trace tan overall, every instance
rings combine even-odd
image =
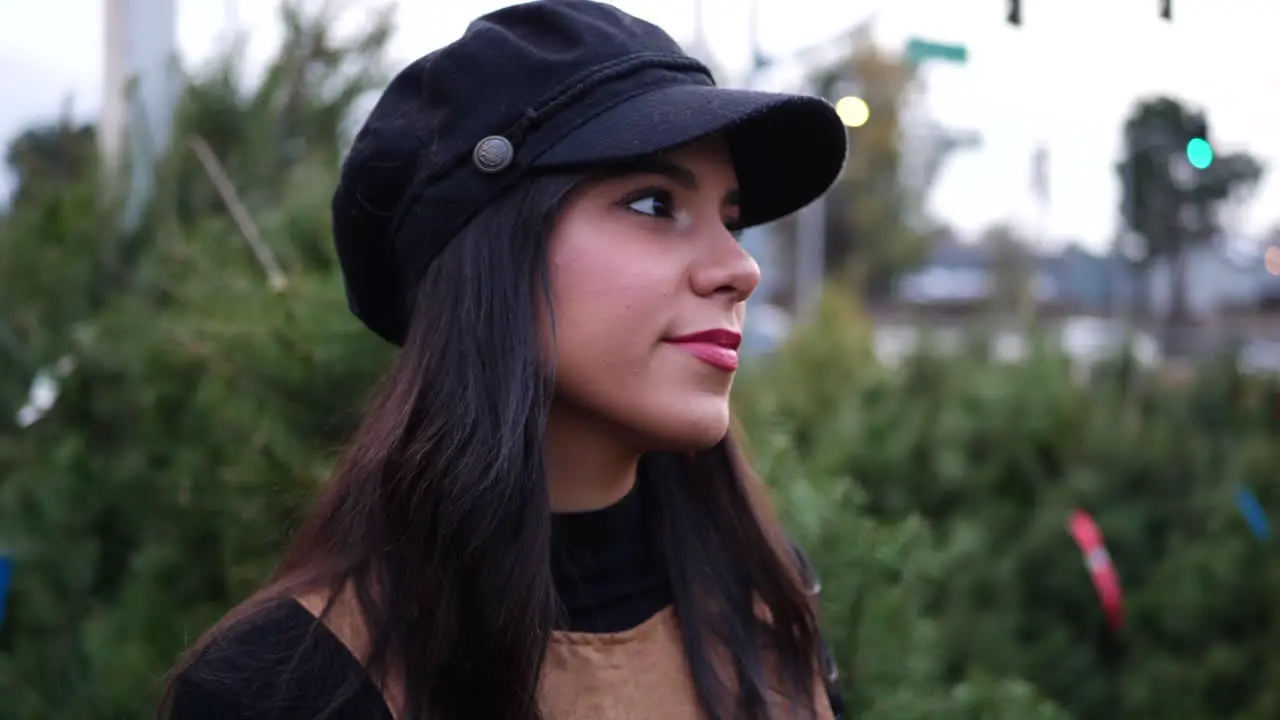
[[[607,634],[554,632],[544,667],[542,691],[544,709],[549,720],[703,720],[684,652],[681,633],[673,607],[668,607],[638,626],[622,632]],[[833,715],[820,679],[815,692],[819,720],[833,720]]]

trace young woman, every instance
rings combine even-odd
[[[833,718],[840,712],[818,632],[814,582],[775,521],[730,432],[729,400],[746,300],[759,283],[759,267],[737,242],[736,231],[792,213],[827,190],[844,162],[845,133],[831,106],[818,99],[721,89],[665,32],[606,5],[582,0],[542,0],[508,8],[476,20],[460,40],[411,64],[392,82],[354,143],[333,201],[334,233],[352,310],[370,329],[402,347],[363,423],[273,579],[202,638],[174,673],[162,713],[173,720],[357,718],[364,720],[565,720]]]

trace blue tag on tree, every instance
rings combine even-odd
[[[13,567],[13,560],[8,554],[0,553],[0,627],[2,627],[5,615],[5,610],[7,602]]]
[[[1262,506],[1255,495],[1246,487],[1242,485],[1236,489],[1236,500],[1237,506],[1255,537],[1259,540],[1268,540],[1270,533],[1270,527],[1269,520]]]

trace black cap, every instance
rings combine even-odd
[[[393,344],[402,344],[407,330],[412,290],[441,250],[487,204],[533,169],[624,160],[669,150],[715,132],[726,134],[740,184],[743,223],[748,226],[769,222],[802,208],[827,190],[839,174],[846,154],[846,131],[829,102],[813,97],[717,88],[708,70],[659,28],[603,3],[586,0],[538,0],[498,10],[471,23],[461,39],[410,64],[393,79],[357,136],[344,165],[332,204],[334,236],[351,310],[368,327]]]

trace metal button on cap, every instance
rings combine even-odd
[[[501,136],[488,136],[478,142],[473,151],[473,162],[480,171],[491,174],[500,172],[509,166],[514,158],[514,148],[510,141]]]

